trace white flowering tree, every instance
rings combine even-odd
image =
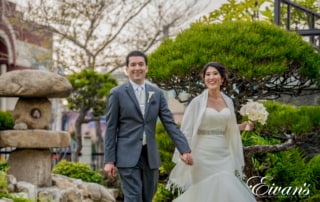
[[[141,0],[137,1],[133,0],[123,1],[114,0],[108,1],[103,0],[91,1],[72,0],[60,1],[50,1],[41,0],[37,1],[23,1],[28,3],[21,6],[20,10],[23,12],[23,21],[29,21],[36,22],[43,25],[42,29],[54,33],[54,49],[56,68],[62,68],[70,72],[76,72],[82,69],[91,68],[106,72],[112,72],[124,65],[124,57],[128,51],[135,49],[146,51],[146,52],[155,46],[165,38],[174,36],[184,25],[188,20],[197,15],[206,4],[197,0],[178,1],[178,0],[169,1],[159,0]],[[34,31],[42,31],[38,29]]]
[[[183,1],[177,0],[170,1],[156,0],[128,0],[124,1],[114,0],[107,1],[103,0],[89,1],[76,0],[54,1],[41,0],[37,1],[21,1],[21,23],[28,21],[35,22],[41,25],[35,32],[48,31],[54,33],[54,66],[50,68],[57,72],[70,75],[85,69],[93,69],[97,72],[112,73],[124,66],[124,62],[125,56],[129,50],[138,49],[146,52],[153,48],[165,38],[173,36],[176,32],[180,30],[189,19],[198,14],[201,9],[206,5],[204,1],[192,0]],[[76,124],[77,147],[75,156],[78,156],[82,148],[81,135],[81,125],[90,121],[85,119],[87,112],[96,106],[84,106],[78,105],[77,110],[79,114]],[[101,133],[98,129],[97,136],[100,137]],[[88,103],[95,103],[93,99]]]

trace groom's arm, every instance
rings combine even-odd
[[[106,126],[105,138],[104,145],[104,162],[107,163],[115,163],[116,161],[116,140],[118,128],[119,107],[119,103],[118,98],[116,91],[112,89],[109,95],[107,105]]]
[[[171,111],[169,110],[167,102],[162,92],[160,94],[160,105],[159,116],[162,123],[170,137],[174,143],[180,154],[184,154],[192,152],[191,151],[188,142],[186,138],[179,128],[177,124],[175,122],[172,115]]]

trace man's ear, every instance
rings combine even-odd
[[[128,67],[126,66],[124,70],[125,75],[128,76]]]

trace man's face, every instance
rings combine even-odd
[[[130,57],[129,58],[129,62],[127,67],[126,68],[127,73],[130,79],[131,80],[139,85],[143,84],[145,77],[148,71],[148,68],[143,57],[139,56],[132,56]]]

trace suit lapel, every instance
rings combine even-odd
[[[126,91],[131,99],[133,103],[134,103],[137,110],[140,115],[143,116],[141,111],[140,108],[139,104],[134,91],[135,91],[130,83],[131,82],[127,82],[126,86],[125,87]]]
[[[146,93],[145,91],[146,95],[146,100],[145,104],[146,102],[145,111],[145,116],[149,115],[148,114],[150,104],[151,98],[149,97],[150,93],[152,90],[152,88],[147,83],[145,84],[146,88]]]

